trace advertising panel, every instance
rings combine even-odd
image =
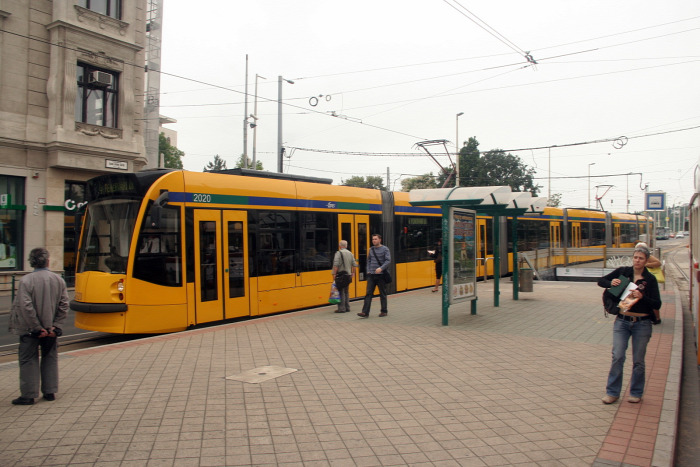
[[[450,281],[449,304],[466,300],[472,300],[476,298],[476,211],[454,208],[450,208],[449,245],[449,275]]]

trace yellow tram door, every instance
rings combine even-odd
[[[620,224],[614,224],[613,227],[613,247],[616,248],[620,248],[621,246],[621,233]]]
[[[225,319],[233,318],[250,315],[249,292],[249,272],[247,222],[247,213],[243,211],[223,211],[223,287]]]
[[[488,263],[487,258],[488,251],[487,244],[488,244],[486,219],[482,218],[477,218],[478,231],[477,246],[477,259],[481,262],[481,266],[477,268],[477,277],[483,277],[488,276]]]
[[[550,222],[550,248],[561,248],[561,225],[557,222]]]
[[[339,214],[338,219],[340,240],[346,240],[348,243],[348,248],[352,253],[358,264],[353,280],[349,287],[349,297],[352,298],[366,294],[366,262],[371,240],[369,229],[369,215]]]
[[[197,324],[224,319],[224,308],[222,294],[222,279],[221,274],[222,266],[221,210],[194,210],[195,268],[195,320]]]
[[[581,246],[581,227],[580,223],[574,222],[576,223],[572,223],[571,232],[572,236],[571,239],[571,247],[574,248],[580,248]]]

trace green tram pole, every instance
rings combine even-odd
[[[452,277],[449,277],[449,265],[452,259],[449,255],[449,245],[452,240],[449,235],[450,213],[450,206],[446,204],[442,204],[442,256],[443,260],[442,269],[443,286],[442,287],[442,325],[447,326],[448,324],[449,298]]]
[[[493,227],[494,245],[494,307],[500,307],[500,234],[500,216],[494,213],[493,217],[494,229]]]
[[[517,237],[517,216],[513,216],[512,225],[512,240],[513,258],[512,262],[513,266],[513,299],[518,301],[519,297],[519,273],[518,260]]]

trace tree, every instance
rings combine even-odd
[[[248,162],[247,167],[244,167],[244,156],[242,153],[241,155],[237,161],[235,168],[249,168],[262,171],[263,170],[263,165],[261,161],[260,160],[256,160],[256,167],[252,168],[252,159],[248,158]]]
[[[519,192],[530,192],[533,196],[537,194],[540,187],[534,183],[533,176],[536,169],[526,166],[519,157],[508,154],[501,150],[497,149],[486,152],[480,160],[480,164],[478,176],[479,182],[478,186],[497,186],[501,185],[508,186],[514,191]]]
[[[217,154],[212,161],[208,162],[206,166],[203,169],[204,172],[208,172],[222,170],[226,170],[227,166],[226,161]]]
[[[548,198],[547,205],[549,207],[560,207],[562,194],[560,193],[555,193],[550,197]]]
[[[349,186],[365,188],[370,188],[375,189],[384,190],[383,179],[381,176],[369,176],[365,177],[359,176],[354,176],[347,180],[342,180],[342,185]]]
[[[410,178],[404,179],[401,182],[402,187],[402,191],[407,192],[414,189],[420,189],[437,188],[438,186],[436,180],[436,178],[431,171],[430,173]]]
[[[185,155],[185,153],[176,147],[171,145],[169,141],[165,136],[164,133],[159,133],[159,155],[164,154],[164,167],[167,168],[182,169],[183,167],[182,159]]]
[[[470,137],[466,145],[461,148],[459,153],[460,175],[460,186],[508,186],[514,191],[522,192],[526,191],[536,195],[541,188],[534,183],[533,177],[535,170],[524,164],[519,157],[507,154],[502,150],[496,149],[481,153],[478,149],[479,143],[475,137]],[[451,171],[438,175],[438,185],[442,185]],[[448,186],[456,186],[451,181]]]
[[[458,156],[460,171],[460,186],[479,186],[471,181],[476,179],[473,171],[478,169],[479,163],[480,153],[478,149],[479,143],[475,137],[470,137],[466,144],[460,148],[459,156]],[[453,171],[453,167],[448,167],[438,175],[437,184],[441,188],[448,177]],[[456,174],[452,176],[448,186],[454,188],[455,182]]]

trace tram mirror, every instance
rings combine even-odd
[[[151,227],[156,229],[160,227],[162,211],[163,207],[167,205],[169,201],[169,191],[163,191],[155,201],[151,207],[149,214],[151,222]]]

